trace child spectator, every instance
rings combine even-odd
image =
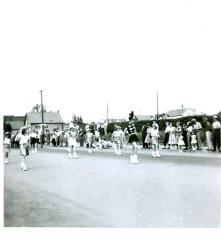
[[[192,150],[195,151],[196,151],[197,147],[197,137],[195,132],[193,131],[191,135],[191,140]]]

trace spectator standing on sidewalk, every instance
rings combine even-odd
[[[166,127],[164,133],[165,133],[164,140],[164,149],[166,149],[168,144],[170,132],[170,123],[168,122],[166,122]]]
[[[188,150],[188,146],[187,135],[187,126],[188,125],[184,124],[182,126],[183,131],[182,132],[183,140],[185,145],[185,149],[183,150]]]
[[[201,137],[202,126],[200,122],[196,121],[196,119],[194,118],[191,120],[193,124],[194,133],[196,134],[197,145],[197,149],[199,150],[202,150],[202,146]]]
[[[208,118],[204,117],[206,118],[203,118],[204,127],[205,131],[207,146],[207,150],[212,151],[213,147],[212,146],[212,125],[208,120]]]
[[[193,127],[191,122],[187,122],[187,129],[186,127],[187,132],[187,136],[188,150],[192,150],[191,137],[193,131]]]
[[[218,122],[218,118],[219,117],[215,116],[213,118],[212,128],[212,132],[213,146],[213,151],[215,152],[217,149],[220,153],[220,134],[221,124],[219,120]]]
[[[142,137],[143,149],[146,149],[147,147],[147,143],[146,145],[145,140],[147,133],[147,124],[146,124],[142,126]]]

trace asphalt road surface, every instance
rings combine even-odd
[[[114,155],[112,151],[101,151],[90,154],[82,149],[78,151],[79,159],[69,159],[66,149],[50,148],[42,148],[38,153],[31,155],[27,161],[28,171],[24,172],[20,170],[20,155],[17,149],[11,151],[8,165],[4,165],[4,226],[9,227],[138,227],[164,227],[168,228],[183,227],[221,227],[221,155],[217,153],[181,153],[164,151],[161,158],[152,158],[149,150],[140,150],[139,160],[141,164],[130,164],[129,149],[121,156]]]

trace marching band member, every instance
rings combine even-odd
[[[160,157],[159,148],[159,132],[158,128],[156,124],[152,124],[151,134],[152,144],[153,149],[152,154],[153,157]]]
[[[86,131],[85,140],[86,145],[88,149],[88,152],[91,153],[92,153],[92,152],[91,148],[94,141],[94,135],[89,127]]]
[[[29,147],[30,137],[28,133],[29,133],[29,128],[27,127],[23,127],[20,131],[20,133],[18,137],[19,139],[20,149],[20,153],[22,157],[21,168],[24,172],[25,171],[27,170],[26,163],[25,161],[27,156],[29,156]]]
[[[70,127],[68,131],[67,131],[65,135],[67,139],[68,143],[69,158],[76,158],[78,157],[76,152],[76,148],[77,142],[76,140],[78,136],[78,126],[74,126],[74,125]]]
[[[124,139],[124,135],[123,131],[122,131],[120,126],[116,126],[116,128],[113,133],[112,136],[113,143],[114,149],[116,154],[118,155],[122,154],[121,151],[121,147],[123,144]]]
[[[127,131],[129,134],[129,143],[133,144],[132,145],[132,148],[131,163],[139,163],[138,159],[137,158],[137,150],[138,148],[137,143],[139,140],[138,136],[137,135],[136,126],[135,128],[134,122],[132,119],[129,123],[128,128],[127,126]]]

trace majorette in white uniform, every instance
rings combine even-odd
[[[78,157],[76,151],[76,146],[77,142],[76,140],[78,136],[78,127],[76,126],[71,127],[73,126],[71,126],[68,131],[67,131],[65,135],[67,139],[68,143],[68,146],[69,158],[74,158],[72,157],[76,158]]]
[[[123,144],[124,139],[124,135],[123,131],[122,131],[120,126],[117,126],[112,135],[113,145],[115,153],[119,155],[122,154],[121,151],[121,147]]]
[[[22,157],[21,168],[24,171],[28,170],[27,169],[25,160],[28,155],[29,157],[29,148],[30,136],[28,134],[28,128],[23,128],[22,127],[21,132],[18,137],[19,139],[20,149],[20,153]]]

